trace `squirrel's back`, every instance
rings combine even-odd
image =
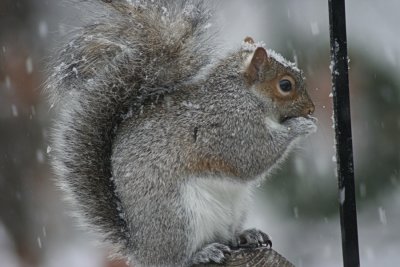
[[[134,4],[114,0],[110,1],[90,0],[91,7],[105,11],[99,20],[82,27],[54,57],[50,67],[51,75],[47,82],[46,90],[57,113],[53,134],[51,158],[59,184],[65,190],[80,214],[83,221],[113,244],[119,244],[115,251],[124,253],[131,245],[132,240],[120,201],[115,192],[110,160],[114,135],[119,124],[131,108],[134,113],[147,98],[168,93],[184,83],[190,83],[210,61],[214,50],[210,41],[211,36],[208,32],[210,14],[201,1],[182,0],[178,1],[159,0],[151,1],[138,1]],[[96,13],[96,9],[89,12]]]

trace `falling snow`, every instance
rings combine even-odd
[[[32,116],[35,116],[36,114],[36,110],[34,106],[31,106],[31,112]]]
[[[5,85],[7,89],[10,89],[11,87],[11,81],[9,76],[7,75],[5,78]]]
[[[36,158],[39,163],[43,163],[45,158],[44,155],[43,151],[39,149],[39,150],[36,151]]]
[[[40,37],[43,38],[47,37],[48,33],[48,26],[46,21],[40,21],[38,27],[38,32]]]
[[[344,188],[339,189],[339,202],[342,206],[344,204],[345,200],[345,187],[342,187]]]
[[[293,210],[294,218],[298,219],[299,217],[299,211],[297,206],[293,207]]]
[[[360,196],[364,198],[365,198],[367,194],[367,188],[365,183],[360,183],[359,188]]]
[[[17,106],[13,104],[11,107],[12,113],[12,114],[14,117],[18,117],[18,111]]]
[[[33,72],[33,64],[31,56],[30,58],[29,56],[26,60],[26,71],[29,75],[30,74]]]
[[[42,244],[40,236],[39,238],[38,236],[37,241],[38,245],[40,249],[42,248]]]
[[[384,208],[383,207],[379,207],[378,210],[379,215],[379,219],[382,224],[383,225],[387,225],[387,221],[386,212]]]
[[[311,22],[311,30],[313,36],[314,34],[314,36],[319,34],[320,33],[319,26],[317,22],[313,22],[312,24]]]

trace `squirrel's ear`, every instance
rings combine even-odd
[[[248,36],[244,39],[245,44],[246,43],[253,44],[255,43],[252,37]]]
[[[250,63],[248,67],[247,68],[245,75],[248,79],[248,80],[251,84],[259,80],[260,76],[266,65],[268,60],[268,56],[266,50],[262,47],[258,47],[255,51],[253,55]]]

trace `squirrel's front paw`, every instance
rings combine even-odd
[[[295,135],[308,135],[317,131],[317,124],[316,126],[317,119],[313,117],[306,117],[308,118],[302,117],[297,117],[295,118],[291,118],[285,121],[283,124],[287,129],[290,133],[295,133]]]
[[[218,243],[213,243],[206,246],[197,252],[192,258],[191,262],[193,265],[198,264],[209,263],[211,262],[223,264],[226,260],[226,255],[230,255],[231,251],[229,247],[225,245]]]
[[[239,234],[238,234],[236,238],[237,244],[238,247],[243,248],[253,248],[263,246],[272,247],[272,242],[268,235],[261,231],[253,228],[254,229],[249,229],[245,230]]]

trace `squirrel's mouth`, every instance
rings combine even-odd
[[[281,124],[290,119],[295,118],[295,116],[284,116],[280,117],[278,121],[280,122],[278,123],[282,123]]]
[[[283,116],[279,118],[278,122],[281,124],[291,119],[299,117],[305,117],[303,118],[307,119],[314,121],[318,121],[317,120],[316,118],[311,116],[312,115],[309,115],[305,116]]]

